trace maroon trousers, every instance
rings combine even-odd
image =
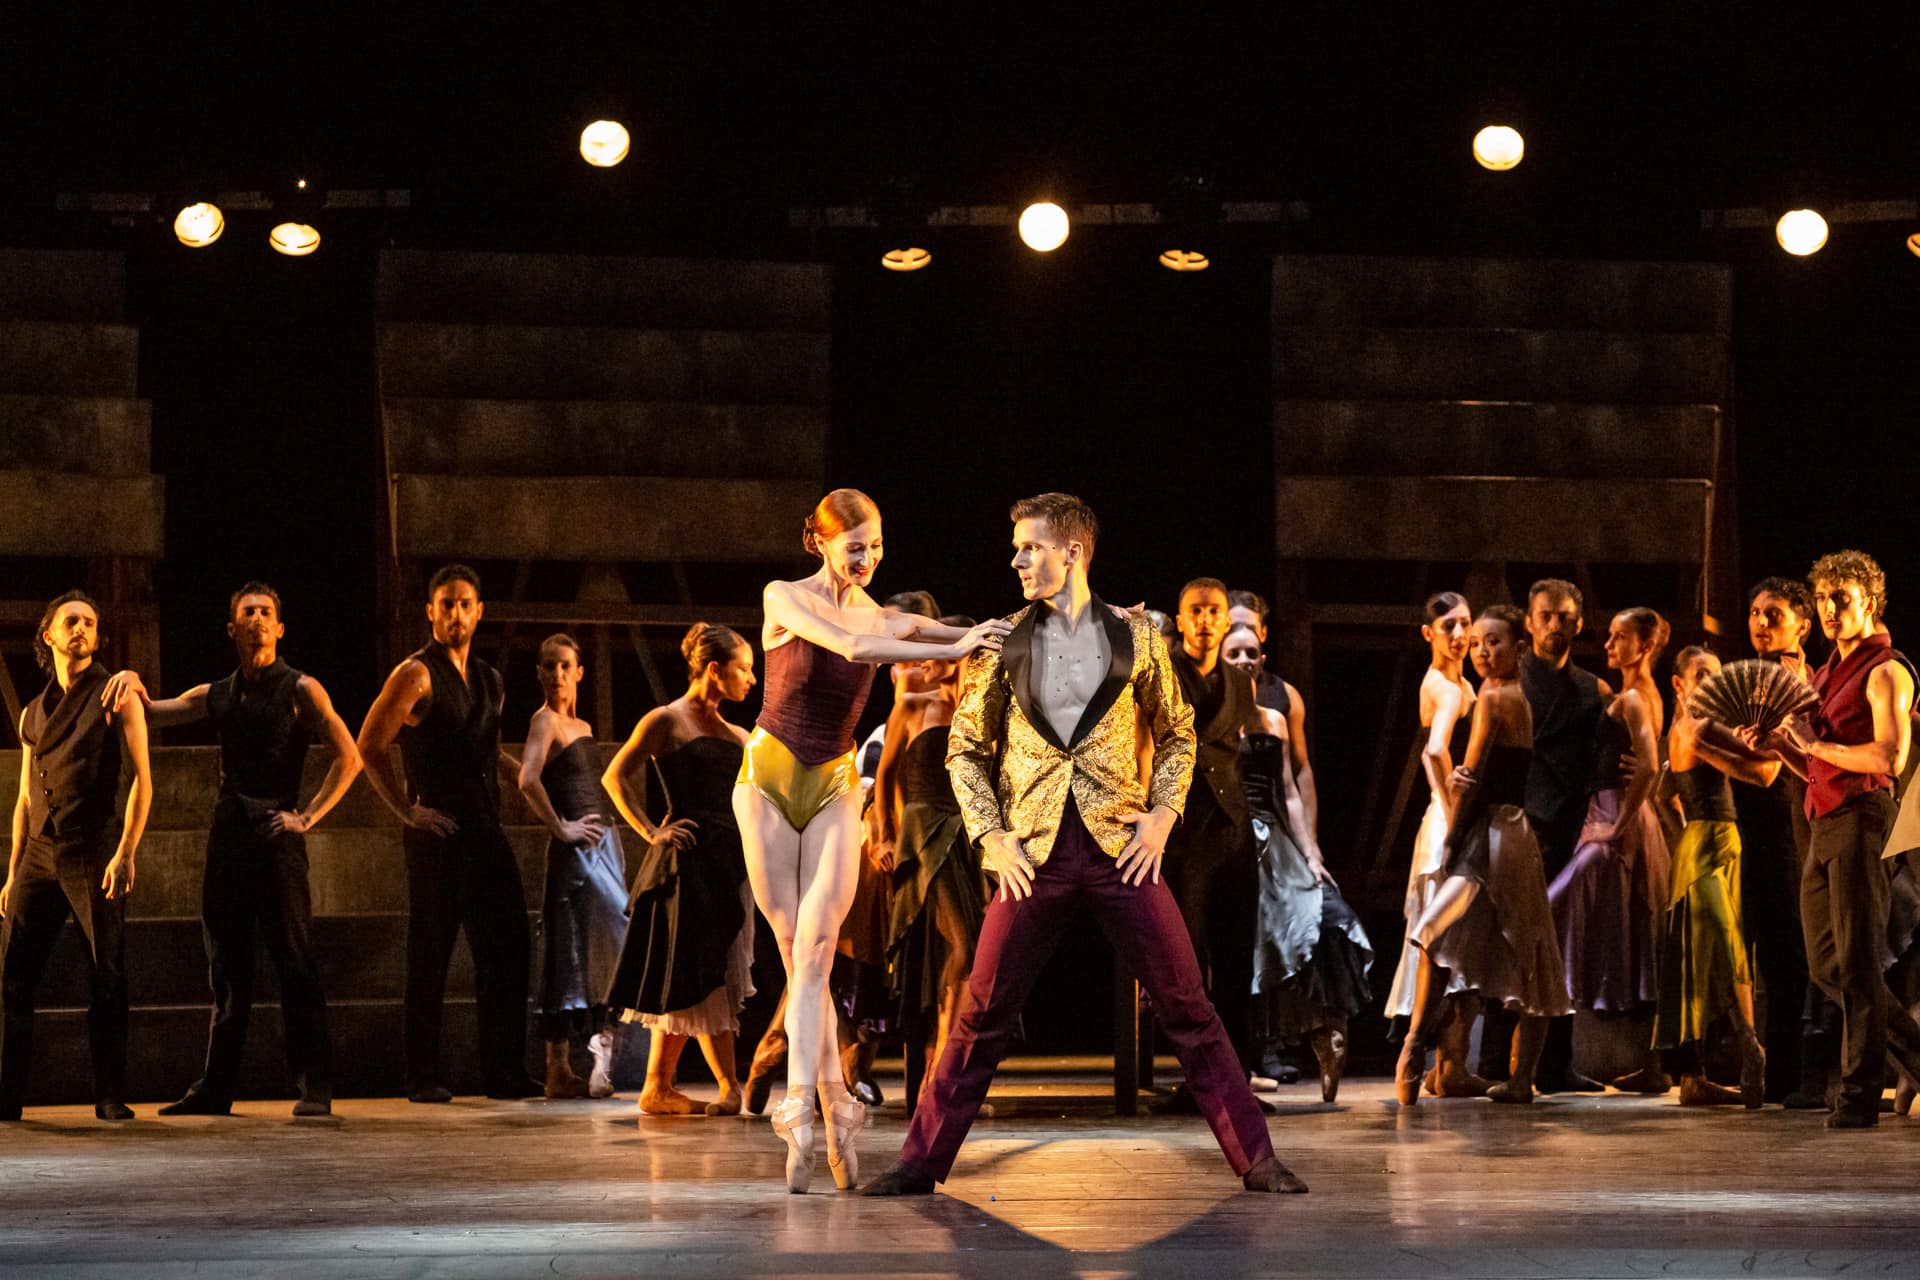
[[[1115,860],[1097,846],[1070,797],[1051,854],[1033,877],[1031,898],[1004,900],[997,896],[988,907],[961,1010],[901,1151],[905,1164],[944,1182],[1009,1044],[1034,982],[1077,908],[1085,905],[1149,991],[1160,1028],[1174,1046],[1191,1091],[1235,1173],[1240,1175],[1273,1154],[1265,1120],[1220,1018],[1208,1000],[1185,923],[1164,880],[1131,887],[1123,881]]]

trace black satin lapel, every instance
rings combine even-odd
[[[1090,608],[1101,621],[1109,640],[1110,658],[1107,675],[1075,728],[1071,744],[1076,746],[1098,725],[1117,700],[1121,691],[1131,679],[1134,662],[1134,651],[1130,624],[1118,617],[1095,595],[1091,600]]]
[[[1005,639],[1002,646],[1002,662],[1010,682],[1013,698],[1026,719],[1047,742],[1063,751],[1067,748],[1059,740],[1049,720],[1037,710],[1030,685],[1033,634],[1038,608],[1029,608]]]

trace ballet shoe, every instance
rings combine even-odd
[[[1766,1053],[1756,1035],[1749,1031],[1742,1037],[1739,1092],[1742,1104],[1746,1109],[1758,1109],[1764,1104]]]
[[[1783,1108],[1791,1110],[1805,1110],[1826,1111],[1832,1109],[1823,1089],[1818,1091],[1799,1088],[1789,1093],[1782,1101]]]
[[[935,1179],[904,1162],[898,1162],[858,1191],[861,1196],[883,1197],[931,1195],[935,1188]]]
[[[119,1100],[109,1098],[97,1101],[94,1110],[97,1119],[104,1121],[123,1121],[133,1119],[135,1115],[134,1111]]]
[[[1912,1078],[1902,1074],[1896,1087],[1893,1103],[1893,1113],[1904,1118],[1910,1116],[1916,1097],[1916,1085]]]
[[[864,1127],[867,1119],[867,1105],[851,1092],[839,1086],[824,1085],[819,1088],[827,1128],[828,1166],[835,1183],[840,1190],[850,1190],[856,1185],[858,1174],[857,1136]]]
[[[1347,1039],[1343,1028],[1323,1027],[1313,1032],[1312,1045],[1318,1063],[1323,1102],[1330,1104],[1335,1102],[1347,1059]]]
[[[1410,1107],[1417,1105],[1422,1084],[1427,1047],[1423,1038],[1410,1031],[1403,1041],[1395,1073],[1395,1089],[1397,1101],[1401,1106]]]
[[[1663,1095],[1673,1087],[1672,1079],[1656,1066],[1649,1066],[1612,1081],[1612,1087],[1623,1092],[1651,1096]]]
[[[814,1139],[815,1114],[812,1098],[796,1091],[790,1093],[772,1108],[770,1116],[774,1131],[787,1144],[788,1152],[785,1167],[786,1183],[791,1194],[803,1194],[808,1190],[815,1162]]]
[[[652,1116],[688,1116],[705,1114],[705,1104],[670,1086],[655,1089],[649,1085],[641,1091],[638,1100],[638,1109],[644,1114]]]
[[[767,1107],[774,1078],[772,1070],[758,1073],[750,1073],[744,1089],[743,1110],[748,1115],[759,1116],[765,1114]]]
[[[1442,1091],[1440,1066],[1437,1064],[1428,1070],[1422,1078],[1422,1091],[1427,1095],[1436,1097],[1443,1096]]]
[[[1825,1127],[1832,1129],[1856,1129],[1877,1127],[1879,1117],[1878,1108],[1869,1109],[1844,1106],[1836,1106],[1826,1118]]]
[[[556,1058],[550,1054],[542,1095],[549,1100],[567,1100],[584,1098],[590,1095],[588,1083],[575,1074],[563,1056]]]
[[[736,1116],[741,1113],[743,1100],[741,1090],[735,1086],[724,1086],[718,1100],[706,1104],[704,1111],[707,1116]]]
[[[1536,1093],[1531,1083],[1511,1078],[1494,1084],[1488,1088],[1486,1096],[1495,1103],[1524,1105],[1531,1104],[1535,1099]]]
[[[1715,1083],[1703,1076],[1689,1075],[1681,1077],[1678,1101],[1681,1106],[1714,1106],[1739,1104],[1743,1099],[1742,1091],[1725,1087]]]
[[[615,1088],[612,1077],[615,1051],[614,1037],[610,1030],[602,1030],[589,1038],[588,1047],[593,1063],[589,1077],[588,1096],[597,1099],[604,1099],[614,1096]]]
[[[438,1105],[450,1103],[453,1098],[452,1092],[443,1085],[435,1083],[419,1085],[408,1094],[409,1103]]]
[[[1283,1194],[1306,1194],[1309,1189],[1306,1183],[1273,1156],[1268,1156],[1243,1174],[1243,1186],[1250,1191]]]
[[[291,1115],[296,1118],[318,1118],[329,1117],[333,1115],[330,1095],[317,1093],[305,1093],[297,1100],[291,1110]]]

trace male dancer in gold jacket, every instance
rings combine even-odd
[[[1207,997],[1182,917],[1159,873],[1166,840],[1183,807],[1196,755],[1191,709],[1182,701],[1164,641],[1146,619],[1122,619],[1091,593],[1087,575],[1098,527],[1090,507],[1068,494],[1044,494],[1013,506],[1015,567],[1028,600],[999,654],[975,653],[965,664],[947,761],[969,833],[1001,886],[986,916],[960,1016],[914,1119],[899,1163],[864,1190],[867,1195],[927,1194],[946,1177],[1006,1050],[1031,987],[1073,913],[1084,904],[1149,989],[1163,1030],[1176,1049],[1193,1095],[1236,1173],[1251,1191],[1305,1192],[1306,1186],[1274,1158],[1264,1119],[1219,1017]],[[1154,744],[1152,774],[1142,787],[1136,737],[1143,729]]]

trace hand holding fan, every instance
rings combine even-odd
[[[1777,663],[1752,659],[1731,662],[1700,682],[1687,701],[1690,713],[1734,729],[1752,727],[1763,738],[1796,716],[1817,706],[1820,699],[1808,684]]]

